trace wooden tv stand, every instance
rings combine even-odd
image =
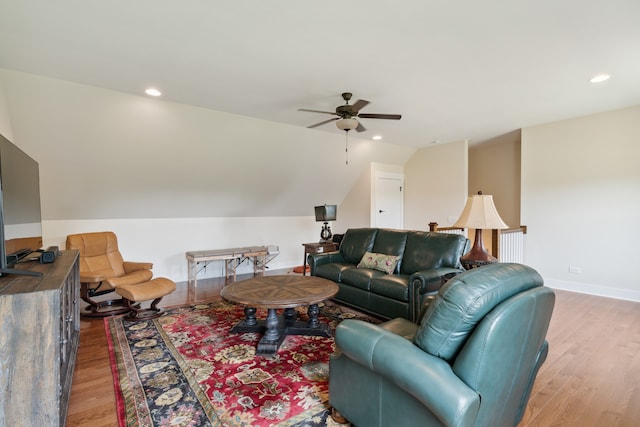
[[[11,274],[0,278],[0,353],[3,359],[0,365],[0,424],[11,426],[25,425],[63,427],[65,422],[79,338],[80,322],[78,297],[80,289],[78,251],[63,251],[52,264],[41,264],[34,262],[18,264],[16,268],[41,272],[43,276],[37,277]]]

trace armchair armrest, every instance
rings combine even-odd
[[[463,272],[464,270],[456,268],[446,267],[440,267],[416,272],[411,275],[409,279],[409,296],[410,320],[417,322],[421,313],[425,295],[436,292],[440,289],[445,282],[458,274]]]
[[[124,261],[123,266],[125,273],[129,273],[140,270],[151,270],[153,267],[153,263],[145,262],[132,262]]]
[[[445,425],[472,425],[479,411],[480,399],[479,395],[456,376],[447,362],[425,352],[407,339],[367,322],[351,319],[347,319],[340,323],[336,329],[335,340],[342,357],[346,357],[368,368],[391,382],[415,398],[428,408]]]
[[[335,263],[339,263],[344,262],[344,259],[342,253],[338,251],[333,252],[315,253],[309,254],[307,259],[309,265],[311,269],[311,275],[315,275],[314,274],[316,267],[324,264]]]

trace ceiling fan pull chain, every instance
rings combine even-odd
[[[346,135],[345,151],[346,163],[344,164],[348,165],[349,164],[348,159],[348,137],[349,133],[347,130]]]

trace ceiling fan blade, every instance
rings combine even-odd
[[[310,112],[326,114],[337,115],[335,112],[330,112],[317,110],[307,109],[298,109],[298,111]]]
[[[307,126],[307,128],[314,128],[339,119],[338,117],[330,119],[329,119],[315,124],[310,126]]]
[[[367,130],[366,129],[362,124],[362,123],[358,121],[358,125],[355,130],[358,132],[362,132]]]
[[[357,112],[361,110],[363,108],[371,102],[364,100],[358,100],[352,105],[352,109],[356,111]]]
[[[399,114],[384,114],[368,113],[364,113],[362,114],[358,114],[359,119],[360,118],[366,118],[381,119],[400,120],[402,116]]]

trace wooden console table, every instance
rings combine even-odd
[[[333,242],[321,242],[317,243],[303,243],[304,249],[304,257],[302,273],[304,277],[306,275],[307,261],[308,254],[320,253],[337,251],[338,247],[338,244]]]
[[[63,251],[52,264],[40,264],[36,262],[20,263],[15,268],[36,271],[43,274],[39,277],[10,274],[0,278],[0,330],[2,334],[0,341],[0,352],[2,359],[0,366],[0,424],[8,426],[43,426],[64,427],[65,423],[80,331],[80,321],[78,297],[80,289],[78,251]]]
[[[222,260],[225,264],[225,282],[235,282],[236,278],[236,270],[239,265],[246,260],[250,260],[253,265],[254,275],[259,274],[264,274],[266,264],[279,254],[277,246],[251,246],[249,247],[244,247],[185,252],[188,264],[188,284],[194,283],[194,287],[197,287],[197,276],[198,272],[205,268],[210,262]]]

